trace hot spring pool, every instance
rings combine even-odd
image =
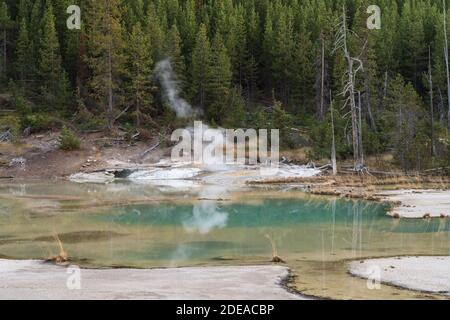
[[[348,261],[371,257],[383,257],[403,255],[448,255],[450,246],[450,226],[448,220],[396,220],[386,216],[387,206],[379,203],[310,196],[299,191],[274,190],[243,188],[237,190],[214,186],[192,186],[182,189],[168,185],[154,186],[120,183],[105,185],[92,185],[63,182],[35,182],[19,184],[4,184],[0,186],[0,257],[14,259],[47,258],[59,252],[54,237],[57,233],[73,262],[86,267],[131,267],[142,268],[217,265],[254,265],[270,263],[274,251],[285,260],[292,273],[289,285],[292,289],[312,296],[338,298],[440,298],[385,286],[380,290],[369,290],[364,280],[347,275],[346,265]]]

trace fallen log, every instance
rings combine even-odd
[[[145,157],[146,155],[154,150],[160,146],[161,142],[159,142],[150,148],[146,150],[141,154],[141,158]]]
[[[2,133],[0,133],[0,142],[10,142],[12,139],[12,134],[9,128],[8,130]]]
[[[400,173],[392,172],[387,172],[374,170],[370,170],[370,174],[371,172],[374,175],[394,176],[401,176],[404,174]]]
[[[318,168],[315,168],[319,170],[332,169],[332,165],[331,164],[327,164]]]

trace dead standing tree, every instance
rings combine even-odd
[[[343,16],[337,33],[333,53],[338,50],[342,50],[346,61],[346,71],[345,76],[346,80],[343,92],[340,94],[346,98],[343,108],[350,106],[350,111],[352,127],[352,139],[354,159],[354,167],[355,171],[362,172],[364,169],[363,155],[361,141],[361,127],[359,123],[358,107],[355,100],[356,91],[355,86],[357,73],[363,69],[363,62],[358,58],[352,57],[349,51],[347,43],[347,36],[349,31],[347,27],[347,18],[345,6],[343,6]]]
[[[424,76],[426,79],[428,83],[429,90],[430,108],[430,119],[431,133],[430,131],[431,137],[431,155],[433,158],[436,154],[435,138],[433,137],[435,136],[434,131],[434,102],[433,81],[432,71],[431,50],[431,46],[429,46],[428,59],[428,73],[425,73]]]
[[[334,119],[333,108],[332,93],[330,90],[330,102],[331,122],[332,138],[331,157],[332,167],[333,175],[336,176],[337,174],[337,170],[336,151],[336,145],[335,132]]]
[[[448,106],[448,121],[447,126],[448,124],[448,128],[450,131],[450,80],[449,63],[448,40],[447,31],[448,33],[447,26],[447,13],[446,9],[445,0],[443,0],[443,9],[444,31],[444,54],[446,69],[447,86]]]

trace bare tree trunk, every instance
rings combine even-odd
[[[332,94],[330,90],[330,103],[331,117],[332,137],[332,141],[331,158],[333,174],[334,176],[337,175],[337,170],[336,151],[335,131],[334,122],[333,106],[332,99]]]
[[[370,127],[373,131],[377,131],[375,120],[373,116],[372,107],[372,102],[371,81],[371,77],[370,73],[368,69],[367,68],[364,72],[364,79],[365,99],[365,104],[367,108],[367,115],[370,126]],[[364,52],[365,56],[365,60],[368,64],[369,59],[368,55],[369,55],[368,49],[365,46]]]
[[[377,129],[375,121],[372,110],[371,97],[371,92],[369,79],[365,81],[366,99],[367,100],[366,102],[368,115],[370,123],[370,125],[372,130],[376,131]]]
[[[401,105],[400,106],[399,110],[398,123],[398,133],[400,141],[401,141],[403,133],[402,127],[403,125],[403,109]],[[401,152],[400,159],[401,157],[400,161],[401,163],[403,168],[405,168],[404,151],[403,147]]]
[[[7,65],[7,38],[6,27],[3,31],[3,66],[2,71],[6,79]]]
[[[345,5],[343,8],[343,13],[342,40],[342,47],[347,64],[348,80],[345,91],[349,95],[350,109],[351,113],[352,131],[352,137],[354,160],[354,166],[356,170],[359,170],[363,165],[360,157],[361,153],[359,142],[359,136],[357,108],[355,98],[355,79],[354,62],[357,61],[361,63],[358,59],[352,58],[349,52],[347,45],[347,33],[346,14]]]
[[[388,78],[388,73],[389,72],[385,71],[384,79],[384,83],[383,98],[383,105],[384,105],[387,95]]]
[[[440,102],[438,106],[439,106],[439,121],[441,125],[445,126],[445,107],[442,92],[439,86],[438,89],[440,100]]]
[[[359,118],[358,120],[358,124],[359,150],[359,156],[361,163],[360,161],[361,166],[364,166],[364,155],[363,150],[362,131],[362,115],[361,117],[362,110],[361,97],[361,93],[362,92],[358,91],[358,113]]]
[[[323,120],[324,116],[324,89],[325,79],[324,81],[325,73],[325,48],[323,36],[322,34],[321,39],[322,43],[321,58],[321,93],[320,102],[319,119],[322,120]]]
[[[113,126],[113,94],[112,83],[113,79],[112,72],[112,63],[111,50],[110,48],[108,55],[108,77],[109,81],[108,86],[108,108],[107,115],[108,125],[108,129],[111,130]]]
[[[354,94],[354,88],[352,88],[350,92],[351,92],[350,102],[351,104],[351,110],[352,132],[352,141],[353,145],[354,161],[355,169],[360,167],[361,163],[361,160],[359,156],[360,154],[359,137],[358,139],[359,133],[358,135],[359,130],[358,128],[357,113],[356,104]],[[353,62],[349,62],[349,78],[353,80]]]
[[[447,15],[446,9],[445,0],[443,0],[443,4],[444,22],[444,41],[445,39],[444,48],[444,52],[446,68],[447,85],[448,103],[448,121],[447,126],[448,124],[448,128],[450,131],[450,84],[449,63],[448,43],[447,28]]]
[[[136,127],[139,128],[141,124],[140,117],[140,102],[139,93],[137,90],[136,95]]]
[[[428,73],[429,87],[430,103],[430,107],[431,127],[431,155],[435,157],[436,151],[434,135],[434,118],[433,91],[433,80],[432,76],[431,57],[431,48],[429,45],[429,54]]]
[[[110,41],[108,51],[108,84],[107,88],[108,92],[108,107],[107,114],[108,130],[112,130],[114,122],[113,113],[113,107],[114,109],[113,100],[113,90],[112,57],[112,38],[110,38]],[[111,15],[110,5],[108,1],[108,14]],[[109,32],[111,33],[111,29],[112,27],[109,23]],[[111,19],[111,17],[108,18]]]

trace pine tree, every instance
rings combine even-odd
[[[284,105],[289,105],[292,92],[291,83],[294,71],[292,66],[294,46],[293,29],[293,17],[290,8],[282,6],[276,9],[278,10],[279,17],[276,24],[274,32],[274,47],[273,60],[274,58],[272,69],[274,77],[276,89]]]
[[[184,51],[184,56],[189,57],[192,50],[195,45],[195,40],[197,32],[197,26],[196,7],[195,0],[187,0],[185,3],[185,7],[182,13],[183,15],[181,19],[181,26],[182,24],[181,31],[182,36]]]
[[[19,80],[24,81],[29,79],[31,75],[29,64],[32,59],[32,53],[30,50],[31,45],[30,40],[28,34],[28,28],[25,19],[22,19],[19,28],[19,33],[16,45],[16,70],[19,77]]]
[[[152,58],[154,62],[164,59],[164,44],[165,40],[164,36],[165,34],[156,10],[156,8],[153,2],[149,2],[145,19],[146,31],[150,38],[151,47],[147,49],[151,52]]]
[[[148,49],[150,46],[150,39],[144,32],[140,23],[138,22],[133,28],[132,32],[129,38],[129,47],[127,51],[128,55],[128,68],[129,72],[128,76],[130,80],[130,95],[135,112],[136,126],[140,127],[145,120],[150,118],[150,108],[152,103],[151,84],[151,78],[153,61],[152,60],[150,51]]]
[[[448,163],[448,126],[450,122],[448,83],[445,61],[447,49],[445,45],[450,23],[445,0],[376,0],[382,11],[382,29],[369,31],[366,24],[368,0],[162,0],[0,0],[0,80],[3,85],[8,77],[22,85],[23,98],[32,102],[36,110],[58,112],[58,116],[72,117],[70,106],[71,86],[77,87],[78,101],[88,119],[96,112],[95,127],[101,120],[111,129],[115,121],[125,123],[135,122],[141,129],[161,115],[162,100],[152,97],[157,87],[152,86],[152,66],[169,57],[180,84],[183,98],[202,109],[204,117],[214,125],[239,126],[251,125],[266,128],[273,125],[274,115],[289,118],[293,126],[308,126],[313,144],[313,157],[329,157],[331,136],[329,121],[330,91],[335,92],[333,112],[336,138],[336,153],[342,158],[351,156],[353,146],[360,143],[363,131],[365,151],[369,153],[393,152],[400,165],[408,170],[423,168],[429,164],[431,141],[436,145],[434,165]],[[82,10],[82,30],[66,29],[67,7],[70,3],[80,5]],[[337,24],[342,22],[343,4],[345,8],[347,50],[333,51]],[[356,75],[348,76],[360,67],[360,61],[363,66]],[[353,99],[350,106],[345,104],[347,99]],[[362,154],[362,147],[353,154]],[[348,92],[344,97],[337,93]]]
[[[69,6],[73,4],[77,4],[78,0],[46,0],[47,2],[51,2],[53,8],[53,12],[55,17],[55,26],[61,46],[64,47],[66,34],[71,31],[67,29],[66,21],[68,16],[66,11]]]
[[[53,7],[52,5],[48,0],[42,22],[42,27],[38,53],[38,63],[37,68],[39,80],[40,80],[42,85],[40,89],[44,99],[48,103],[57,104],[53,108],[57,110],[65,110],[69,102],[70,94],[70,88],[67,75],[62,68],[62,64],[60,52],[60,47],[55,24],[55,18],[53,12]]]
[[[167,27],[169,27],[177,23],[180,18],[180,5],[178,0],[165,0],[167,1],[162,1],[159,3],[163,4],[165,11],[164,16],[166,17],[167,21]]]
[[[7,75],[7,70],[8,62],[7,64],[8,56],[7,58],[8,52],[8,39],[7,35],[8,31],[12,26],[13,23],[10,17],[9,10],[7,4],[2,0],[0,3],[0,38],[1,50],[0,55],[1,59],[0,66],[0,76],[2,80],[6,79]]]
[[[274,59],[274,41],[275,41],[273,28],[273,24],[272,7],[268,6],[266,10],[263,38],[261,59],[261,63],[263,71],[261,75],[264,80],[265,89],[270,92],[272,89],[273,80],[272,82],[272,67]]]
[[[423,19],[414,1],[406,1],[403,6],[399,26],[399,30],[397,43],[398,52],[397,58],[400,63],[400,71],[405,77],[407,81],[411,81],[417,90],[421,90],[422,88],[421,78],[423,73],[426,72],[427,66],[427,54],[426,47],[422,45],[426,43],[425,39]]]
[[[407,171],[412,170],[421,170],[430,159],[430,154],[429,150],[431,142],[429,138],[424,135],[422,130],[424,123],[424,109],[417,93],[411,84],[405,82],[402,76],[397,75],[389,85],[388,97],[386,101],[387,105],[382,117],[386,128],[390,128],[386,133],[390,146],[394,148],[395,152],[395,156],[400,165]]]
[[[182,54],[182,42],[177,26],[173,25],[170,31],[166,40],[165,51],[165,55],[170,59],[172,67],[176,75],[180,91],[183,93],[185,92],[187,80],[186,79],[186,67],[183,55]]]
[[[115,120],[115,116],[116,104],[120,101],[119,90],[120,77],[124,72],[124,61],[123,52],[124,44],[122,34],[121,17],[121,13],[119,9],[119,0],[109,0],[107,1],[95,1],[89,2],[86,11],[85,17],[87,40],[87,50],[86,61],[91,73],[89,85],[91,95],[101,107],[105,108],[105,116],[108,129],[112,130]]]
[[[17,8],[17,21],[19,22],[25,19],[27,22],[30,17],[30,14],[32,6],[32,2],[29,0],[20,0],[19,4]]]
[[[216,33],[212,45],[212,51],[209,63],[210,65],[208,72],[209,72],[206,83],[206,101],[208,105],[206,114],[207,114],[208,119],[214,121],[214,123],[219,123],[222,116],[228,112],[226,108],[226,103],[229,97],[232,77],[232,71],[230,57],[229,57],[225,46],[221,37],[220,33]]]
[[[208,77],[210,73],[210,69],[211,49],[209,39],[208,39],[206,26],[202,24],[199,29],[197,36],[196,44],[193,50],[191,61],[192,86],[191,90],[192,100],[196,104],[203,110],[205,110],[206,100],[206,89]]]
[[[306,33],[300,32],[296,39],[293,51],[292,65],[295,72],[293,72],[291,80],[293,89],[292,88],[292,93],[295,99],[294,103],[297,107],[295,111],[296,114],[305,113],[309,111],[305,108],[300,110],[300,106],[304,106],[313,105],[314,95],[314,48],[312,43]],[[323,76],[327,76],[325,72]]]
[[[131,0],[124,4],[124,15],[123,13],[124,18],[123,18],[126,29],[132,32],[133,27],[138,23],[143,23],[145,19],[145,5],[143,0]]]
[[[233,67],[233,71],[235,82],[242,88],[246,85],[248,76],[249,70],[247,70],[249,58],[248,48],[247,41],[247,33],[245,19],[245,12],[243,6],[238,6],[236,10],[233,27],[231,31],[230,41],[230,46],[228,49],[231,59]]]
[[[60,46],[55,26],[55,18],[53,12],[53,6],[49,1],[47,4],[46,10],[43,17],[38,59],[38,70],[39,78],[45,82],[48,86],[54,90],[56,84],[60,77],[62,71],[61,66]]]
[[[28,25],[28,34],[30,38],[31,44],[30,50],[32,54],[33,59],[30,63],[29,66],[33,73],[38,73],[38,60],[42,27],[41,23],[43,16],[43,9],[42,0],[35,0],[30,15],[30,21]]]
[[[248,51],[249,57],[247,63],[245,67],[246,71],[246,99],[248,104],[252,103],[258,90],[258,76],[259,68],[258,61],[260,60],[261,50],[261,41],[260,18],[258,13],[255,8],[255,4],[249,0],[250,6],[247,15],[249,18],[247,21],[247,37]]]

